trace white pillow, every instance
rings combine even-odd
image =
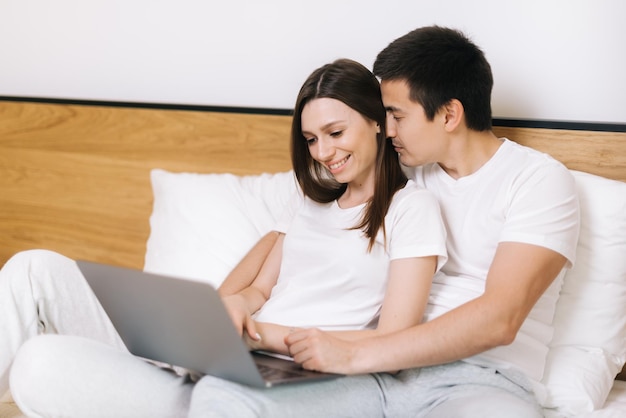
[[[581,227],[575,265],[565,276],[555,315],[555,332],[547,360],[543,381],[547,388],[547,398],[544,405],[568,416],[578,415],[602,407],[613,384],[614,378],[626,361],[626,183],[612,180],[573,170],[579,195],[581,212]]]
[[[147,244],[144,271],[207,281],[217,288],[237,263],[258,240],[263,235],[271,230],[291,195],[296,189],[296,183],[292,172],[251,176],[237,176],[230,174],[171,173],[160,169],[153,169],[151,174],[154,202],[150,222],[151,231]]]

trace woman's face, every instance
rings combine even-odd
[[[377,134],[380,128],[375,122],[367,119],[358,112],[339,100],[328,98],[319,98],[310,101],[304,106],[301,116],[302,133],[307,143],[312,158],[324,166],[337,181],[351,186],[366,187],[373,191],[374,185],[375,164],[377,152]]]

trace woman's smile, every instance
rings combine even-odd
[[[344,166],[344,165],[348,160],[351,156],[352,155],[349,155],[337,162],[330,164],[327,165],[331,172],[332,172]]]

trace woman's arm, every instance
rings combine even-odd
[[[377,327],[369,330],[341,331],[332,332],[333,335],[346,340],[356,340],[367,337],[386,334],[407,328],[418,324],[422,321],[428,300],[432,281],[437,265],[437,255],[427,257],[419,257],[396,259],[390,262],[388,283]]]
[[[219,294],[223,297],[235,294],[250,286],[257,276],[270,252],[274,246],[279,235],[277,231],[271,231],[261,238],[254,246],[229,274],[219,288]]]
[[[276,283],[280,269],[282,257],[282,248],[285,235],[276,233],[277,235],[270,250],[252,282],[237,293],[228,295],[222,297],[225,305],[240,334],[243,334],[243,329],[247,330],[248,336],[253,339],[258,339],[258,335],[254,322],[251,317],[268,299],[272,289]],[[264,244],[265,245],[269,242],[269,238]]]

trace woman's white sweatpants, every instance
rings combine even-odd
[[[16,254],[0,269],[0,396],[9,389],[9,379],[13,397],[24,413],[30,416],[103,416],[131,416],[140,410],[142,415],[147,411],[156,412],[150,416],[173,416],[186,412],[192,387],[184,378],[130,355],[74,261],[54,252],[43,250],[31,250]],[[119,381],[121,375],[130,377]]]

